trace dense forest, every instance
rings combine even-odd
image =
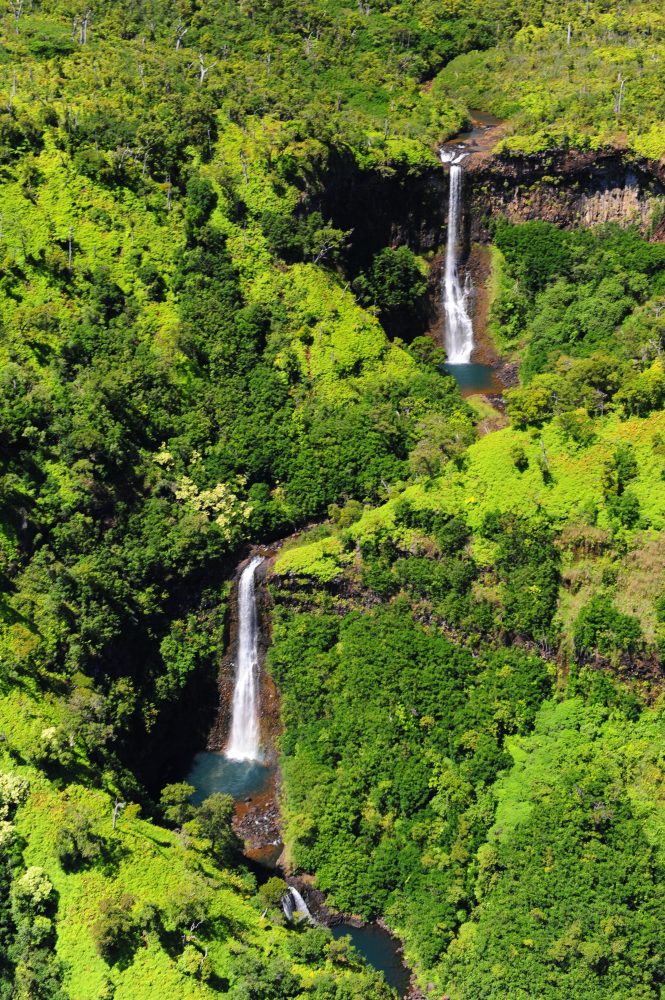
[[[662,676],[665,653],[665,195],[665,14],[657,1],[470,0],[183,0],[82,5],[66,0],[9,0],[0,19],[0,992],[2,1000],[390,998],[395,994],[349,945],[322,927],[286,926],[276,878],[262,881],[244,861],[228,795],[216,794],[195,806],[171,756],[197,747],[228,634],[229,580],[250,546],[286,540],[271,571],[272,641],[266,664],[282,695],[281,808],[286,852],[293,869],[311,873],[332,909],[385,923],[400,937],[415,984],[434,997],[656,998],[665,979],[660,934],[665,919]],[[427,327],[435,302],[443,222],[416,218],[419,193],[442,181],[436,146],[468,126],[474,108],[504,119],[495,155],[507,163],[609,151],[654,178],[642,215],[580,229],[537,218],[487,218],[488,336],[515,375],[501,402],[463,397]],[[396,218],[409,197],[409,224],[378,243],[368,214],[348,225],[328,192],[366,182]],[[439,238],[410,238],[430,225]]]

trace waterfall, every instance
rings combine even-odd
[[[469,364],[473,348],[473,328],[471,319],[467,311],[467,303],[470,291],[470,282],[468,276],[463,289],[460,283],[458,268],[458,248],[459,234],[462,212],[462,194],[463,174],[461,164],[466,155],[458,149],[453,151],[447,150],[440,150],[441,162],[450,164],[450,184],[447,238],[443,291],[443,300],[445,315],[445,346],[448,363],[453,364]]]
[[[243,761],[255,761],[260,759],[258,695],[258,630],[254,579],[257,567],[264,559],[255,556],[241,574],[238,591],[238,616],[239,626],[234,693],[233,697],[231,730],[226,752],[227,759]]]
[[[301,919],[305,919],[314,924],[314,920],[300,892],[294,887],[290,886],[282,898],[282,906],[286,919],[291,921],[296,913]]]

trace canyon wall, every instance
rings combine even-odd
[[[468,157],[467,214],[470,240],[485,242],[489,236],[489,220],[501,214],[514,223],[540,219],[565,227],[588,227],[613,222],[623,225],[636,224],[644,237],[665,240],[665,165],[630,157],[619,151],[561,151],[552,153],[515,157],[501,155]]]
[[[644,237],[665,241],[665,164],[636,158],[620,150],[603,151],[557,151],[526,156],[484,153],[472,154],[464,160],[465,236],[466,242],[489,242],[491,220],[502,215],[514,222],[542,219],[567,228],[615,222],[624,225],[637,224]],[[382,171],[361,171],[351,157],[334,156],[322,181],[322,192],[311,199],[308,207],[317,207],[338,226],[352,232],[347,266],[352,276],[367,266],[373,254],[384,246],[406,244],[418,253],[429,254],[445,245],[449,174],[441,165],[413,170],[403,167]]]

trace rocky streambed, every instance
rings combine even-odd
[[[402,946],[383,922],[368,923],[354,916],[341,914],[330,909],[324,893],[317,889],[313,875],[292,870],[285,855],[281,832],[281,817],[279,805],[280,775],[278,763],[277,742],[280,731],[279,694],[270,676],[263,667],[260,671],[259,693],[262,757],[260,761],[229,761],[224,752],[228,740],[235,671],[234,664],[238,639],[238,622],[236,592],[237,579],[249,560],[244,560],[237,569],[235,590],[231,593],[228,649],[222,660],[219,681],[219,709],[206,748],[195,756],[187,779],[197,789],[193,800],[201,801],[214,792],[230,793],[235,801],[234,829],[243,842],[245,856],[251,863],[259,878],[277,874],[301,894],[315,922],[328,926],[336,937],[349,934],[355,947],[368,963],[378,969],[402,997],[417,1000],[421,997],[402,958]],[[260,664],[264,663],[270,637],[270,598],[265,582],[280,543],[273,548],[253,549],[248,558],[260,555],[264,558],[256,591],[256,606],[260,637]]]

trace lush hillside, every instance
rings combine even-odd
[[[312,869],[337,906],[370,917],[382,912],[405,940],[407,956],[421,976],[453,997],[521,995],[558,996],[655,996],[662,971],[657,933],[662,916],[662,809],[657,791],[663,724],[659,701],[665,633],[664,503],[663,411],[644,417],[591,417],[582,409],[574,418],[588,420],[593,436],[580,445],[565,432],[558,417],[534,432],[510,428],[489,434],[468,448],[460,465],[406,490],[382,508],[364,512],[347,504],[334,524],[284,551],[277,562],[279,611],[269,663],[284,697],[284,765],[286,836],[294,865]]]
[[[259,886],[240,859],[225,798],[193,810],[181,785],[164,785],[175,754],[195,744],[202,700],[211,692],[225,639],[227,580],[248,543],[271,541],[321,520],[279,557],[272,670],[284,694],[284,828],[290,853],[342,909],[388,918],[423,980],[457,997],[575,992],[577,996],[654,996],[662,972],[655,934],[662,917],[657,696],[665,631],[663,563],[663,252],[631,231],[563,232],[541,223],[495,228],[492,325],[499,348],[521,362],[521,385],[508,394],[506,427],[484,436],[486,408],[464,402],[429,338],[390,339],[391,318],[419,330],[428,262],[407,247],[383,246],[359,275],[347,266],[360,235],[340,228],[319,209],[333,161],[381,179],[436,170],[435,144],[459,129],[475,105],[508,117],[506,150],[622,142],[654,160],[663,154],[662,16],[653,4],[634,2],[617,11],[598,0],[568,10],[551,4],[456,2],[105,3],[89,8],[48,1],[10,4],[0,23],[0,663],[0,996],[13,1000],[231,996],[250,999],[389,997],[384,983],[322,929],[285,929],[276,885]],[[510,922],[501,919],[511,894],[518,900]],[[547,869],[547,900],[533,904]],[[624,82],[620,110],[609,92]]]
[[[554,5],[544,4],[532,9],[529,23],[507,40],[487,52],[475,51],[452,60],[437,79],[436,92],[461,98],[471,107],[481,107],[511,121],[503,146],[506,150],[530,153],[555,148],[597,148],[614,144],[658,161],[665,155],[665,107],[662,82],[662,66],[665,49],[665,20],[661,4],[652,0],[639,0],[620,6],[604,3]]]
[[[456,999],[475,996],[655,997],[662,971],[657,929],[662,916],[662,813],[657,788],[663,724],[660,705],[665,635],[663,536],[665,525],[665,378],[661,361],[663,248],[616,229],[564,233],[542,222],[496,229],[495,258],[500,264],[493,318],[507,348],[521,360],[522,385],[506,393],[510,424],[471,441],[462,419],[426,417],[409,463],[419,479],[378,508],[351,502],[330,509],[331,520],[284,547],[275,567],[276,628],[268,662],[284,695],[285,832],[294,865],[310,868],[338,906],[367,917],[384,914],[406,943],[407,956],[422,978]],[[497,425],[479,405],[480,430]]]

